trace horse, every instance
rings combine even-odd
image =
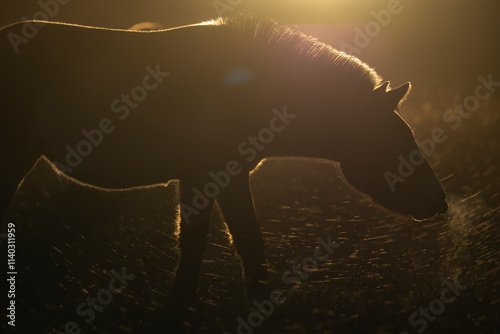
[[[410,90],[409,82],[394,89],[364,62],[300,32],[267,20],[243,16],[237,18],[223,18],[191,25],[155,31],[136,31],[100,28],[40,21],[30,21],[15,23],[0,30],[0,110],[1,130],[0,153],[3,162],[0,167],[0,215],[4,215],[19,184],[38,158],[46,157],[62,172],[84,183],[112,189],[160,183],[173,179],[180,179],[180,260],[174,284],[174,304],[186,306],[192,304],[207,236],[211,208],[217,200],[242,262],[249,297],[258,295],[268,280],[263,239],[256,216],[248,177],[264,158],[284,156],[306,157],[339,162],[347,181],[386,208],[398,214],[424,219],[447,211],[446,195],[432,168],[420,152],[411,129],[397,112]],[[419,157],[418,166],[395,185],[388,181],[387,173],[397,171],[403,157],[416,153]]]

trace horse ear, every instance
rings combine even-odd
[[[374,93],[379,94],[381,94],[386,93],[388,86],[389,88],[390,82],[388,81],[386,82],[385,82],[375,89],[374,88]]]
[[[409,92],[411,88],[411,84],[412,83],[408,82],[394,89],[390,90],[386,92],[386,98],[388,102],[392,105],[397,106],[403,101]]]

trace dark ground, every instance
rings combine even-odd
[[[337,166],[309,160],[269,160],[252,180],[259,221],[264,234],[273,287],[284,290],[287,300],[255,331],[265,333],[385,333],[416,332],[420,326],[409,325],[408,317],[440,296],[446,279],[468,286],[435,320],[429,322],[425,333],[500,333],[499,219],[500,215],[500,91],[494,93],[455,131],[441,118],[445,111],[474,93],[480,75],[500,81],[498,12],[492,2],[443,1],[439,4],[423,1],[411,4],[358,55],[396,85],[411,80],[414,88],[400,113],[414,129],[417,140],[428,138],[435,127],[443,128],[449,137],[429,158],[448,195],[450,210],[446,215],[419,222],[387,212],[344,182]],[[84,187],[66,180],[62,184],[43,167],[30,175],[17,195],[12,212],[17,225],[18,301],[18,333],[47,333],[53,328],[61,330],[68,321],[76,321],[84,333],[171,333],[174,320],[185,319],[185,331],[236,334],[237,316],[247,318],[239,264],[218,212],[213,213],[210,241],[200,279],[201,308],[190,314],[173,314],[168,303],[172,278],[176,263],[175,184],[125,192],[104,192]],[[121,294],[116,295],[89,327],[76,312],[76,307],[88,297],[95,297],[100,289],[106,288],[113,269],[120,271],[124,267],[136,276]],[[318,238],[329,236],[341,245],[296,291],[290,291],[291,284],[282,283],[281,275],[293,265],[312,255]],[[285,23],[304,24],[301,29],[333,45],[354,40],[353,24],[298,20],[299,13],[287,18],[269,6],[268,16],[275,14]],[[91,1],[87,5],[75,0],[61,14],[61,21],[128,27],[134,17],[128,10],[122,15],[105,15],[109,5],[102,5],[101,11],[86,16],[77,8],[100,8]],[[195,12],[179,9],[174,26],[212,17],[210,3]],[[13,4],[10,12],[1,10],[2,23],[8,23],[35,11],[31,3],[23,13],[21,4]],[[363,13],[384,8],[385,1],[356,9],[352,14],[358,25],[363,26]],[[161,21],[156,11],[154,17],[136,16],[137,20]],[[241,11],[252,6],[242,3]]]

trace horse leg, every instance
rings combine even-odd
[[[21,181],[22,181],[24,175],[17,175],[14,173],[8,173],[4,171],[0,171],[0,218],[3,224],[8,219],[7,214],[15,194]],[[2,223],[2,228],[4,228],[3,225]]]
[[[268,293],[269,282],[264,251],[264,241],[257,220],[250,188],[248,177],[241,176],[233,179],[226,189],[223,190],[217,199],[225,220],[232,235],[236,249],[242,260],[243,264],[248,297],[252,300],[256,299],[261,300],[269,298],[269,291]]]
[[[173,304],[175,309],[185,309],[195,304],[196,298],[195,292],[198,282],[201,264],[206,247],[209,228],[210,215],[213,203],[213,199],[202,209],[195,208],[193,204],[193,183],[181,181],[180,186],[181,218],[180,245],[180,260],[175,275],[173,286]],[[195,210],[186,209],[187,206]]]
[[[21,182],[24,178],[35,170],[39,171],[42,167],[43,175],[45,177],[52,176],[57,174],[53,168],[54,166],[48,161],[46,157],[42,156],[36,160],[27,158],[18,160],[11,164],[5,164],[0,167],[0,218],[7,219],[6,213],[7,214],[15,194]]]

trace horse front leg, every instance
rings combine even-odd
[[[186,212],[183,207],[184,205],[193,206],[193,190],[195,183],[185,181],[181,180],[180,185],[181,224],[180,233],[180,260],[176,272],[173,285],[173,304],[174,308],[184,310],[196,304],[196,290],[200,274],[200,270],[203,257],[206,247],[209,228],[210,215],[213,204],[213,199],[202,209],[197,209],[194,213],[190,211]]]
[[[236,249],[242,260],[244,269],[247,292],[250,301],[269,298],[269,279],[266,264],[264,249],[264,241],[257,220],[249,183],[248,174],[244,174],[231,180],[230,184],[221,193],[217,199],[227,225],[232,235]]]

